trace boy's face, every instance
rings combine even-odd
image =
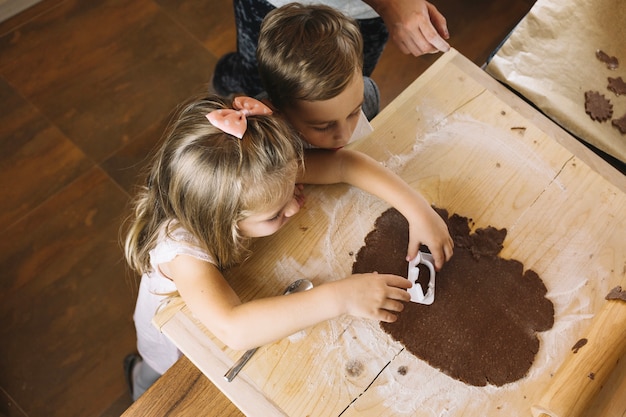
[[[359,117],[364,98],[364,87],[363,78],[360,73],[355,73],[351,81],[342,93],[328,100],[312,101],[297,100],[290,108],[283,110],[283,114],[292,125],[302,136],[305,141],[318,148],[335,149],[345,146],[349,141],[356,127]]]

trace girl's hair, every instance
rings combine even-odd
[[[363,60],[363,41],[357,22],[331,7],[320,5],[304,5],[292,3],[276,9],[267,14],[261,26],[257,50],[257,59],[262,82],[272,104],[278,109],[284,109],[296,100],[317,101],[330,99],[343,92],[355,75],[362,72]]]
[[[193,235],[215,260],[221,269],[242,261],[247,253],[246,240],[239,232],[237,223],[254,212],[259,212],[286,198],[294,192],[296,174],[302,163],[302,143],[286,122],[275,116],[247,116],[247,128],[241,140],[218,129],[207,120],[206,115],[213,110],[231,108],[217,96],[192,101],[181,108],[169,128],[162,144],[149,167],[147,186],[141,188],[134,201],[134,212],[130,219],[124,245],[126,259],[130,266],[141,274],[150,271],[149,252],[155,245],[160,232],[171,232],[173,227],[181,227]]]

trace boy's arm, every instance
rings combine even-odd
[[[372,194],[384,200],[394,207],[405,216],[409,223],[409,245],[407,253],[407,261],[416,257],[420,243],[427,245],[433,255],[436,268],[440,269],[445,261],[452,257],[453,243],[445,223],[420,194],[394,173],[370,157],[360,152],[344,149],[337,151],[330,151],[317,149],[305,151],[305,171],[297,181],[304,183],[315,184],[348,183]]]

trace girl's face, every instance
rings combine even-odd
[[[272,234],[279,230],[289,219],[299,211],[302,206],[304,201],[301,192],[301,187],[297,185],[293,187],[295,192],[284,201],[278,202],[274,205],[266,209],[254,213],[242,220],[238,222],[238,227],[242,235],[250,238],[267,236]]]
[[[359,73],[355,73],[350,83],[340,94],[328,100],[312,101],[297,100],[293,105],[283,111],[286,118],[301,135],[305,141],[318,148],[337,149],[346,145],[352,136],[358,122],[364,98],[364,87],[363,76]]]

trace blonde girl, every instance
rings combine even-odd
[[[451,254],[451,241],[445,224],[422,198],[398,178],[364,155],[346,150],[335,152],[321,150],[303,155],[301,141],[285,121],[271,114],[271,110],[259,101],[248,97],[237,97],[230,106],[216,96],[191,102],[180,110],[150,167],[147,185],[137,194],[125,241],[125,255],[130,266],[142,275],[134,317],[137,334],[138,355],[129,355],[125,360],[125,370],[133,398],[137,398],[177,360],[180,354],[176,347],[150,323],[155,312],[167,295],[177,292],[193,313],[214,335],[231,348],[242,350],[272,342],[325,320],[345,314],[392,322],[409,297],[406,290],[412,284],[402,277],[376,273],[349,276],[288,297],[271,297],[242,303],[222,274],[223,270],[243,260],[247,254],[247,242],[252,238],[273,234],[298,212],[304,200],[297,183],[329,183],[344,182],[358,186],[394,204],[420,232],[413,231],[408,256],[415,256],[420,242],[427,244],[442,260],[445,252]]]

